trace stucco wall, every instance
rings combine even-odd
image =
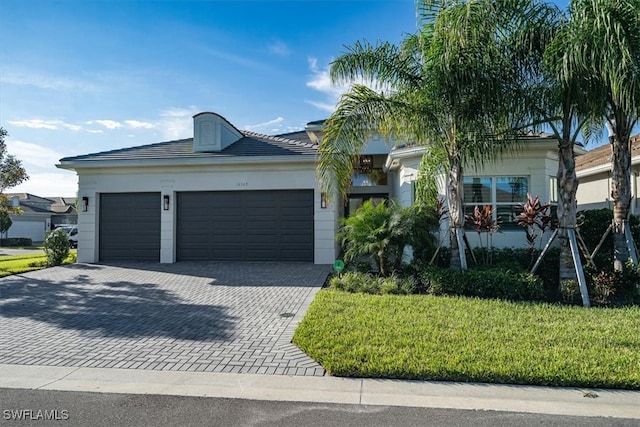
[[[579,186],[577,192],[578,209],[582,210],[608,208],[613,209],[613,203],[611,200],[611,181],[609,170],[596,173],[579,174]],[[635,165],[632,167],[631,180],[631,190],[633,198],[631,206],[631,214],[640,214],[640,205],[638,197],[640,186],[640,165]]]
[[[99,258],[99,234],[98,230],[99,218],[99,193],[130,192],[159,192],[170,195],[170,206],[168,211],[161,210],[161,249],[160,258],[162,263],[172,263],[176,260],[175,245],[176,213],[175,205],[176,193],[184,191],[259,190],[314,189],[314,227],[315,237],[314,258],[316,264],[331,264],[335,259],[336,254],[335,235],[337,219],[336,203],[330,203],[325,210],[320,207],[320,191],[316,182],[314,164],[285,164],[274,163],[267,165],[230,165],[139,168],[128,168],[89,170],[79,170],[79,198],[89,197],[89,207],[87,212],[79,212],[78,217],[79,234],[78,251],[78,262],[97,262]]]
[[[491,177],[508,176],[525,176],[529,178],[529,192],[534,196],[539,195],[542,202],[549,202],[551,182],[550,178],[555,176],[557,171],[557,153],[552,149],[553,143],[544,143],[526,145],[523,151],[507,156],[502,160],[498,160],[479,167],[467,167],[464,171],[465,176],[487,176]],[[404,205],[409,205],[413,200],[413,189],[411,183],[416,179],[421,157],[417,155],[413,157],[399,157],[399,164],[393,172],[397,179],[392,188],[392,196],[398,200]],[[527,243],[524,230],[518,229],[514,230],[502,230],[492,236],[494,247],[526,247]],[[442,195],[446,194],[446,179],[445,175],[438,177],[439,188]],[[477,233],[470,231],[468,235],[470,243],[476,246],[480,244]],[[445,238],[448,225],[443,224],[440,237]],[[549,238],[552,232],[548,232],[544,239]],[[482,235],[484,242],[487,236]],[[446,238],[444,244],[449,244]]]

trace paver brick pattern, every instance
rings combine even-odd
[[[57,267],[0,279],[0,363],[10,364],[246,373],[319,376],[324,375],[324,369],[291,343],[293,332],[316,293],[321,287],[329,272],[329,267],[303,263],[186,263],[166,264],[138,263],[107,265],[79,264]]]

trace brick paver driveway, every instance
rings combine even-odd
[[[324,369],[290,343],[294,329],[329,272],[328,267],[300,263],[180,263],[167,265],[141,264],[99,265],[78,264],[47,269],[0,279],[0,363],[10,364],[103,367],[140,369],[305,375],[324,375]]]

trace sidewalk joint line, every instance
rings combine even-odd
[[[68,373],[63,376],[43,385],[36,388],[38,390],[48,386],[64,379],[70,375],[76,372],[82,368],[83,367],[76,367],[74,370]]]

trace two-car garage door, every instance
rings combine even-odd
[[[177,260],[240,260],[263,261],[313,261],[314,234],[313,205],[313,190],[275,190],[271,191],[244,191],[188,192],[178,193],[177,204]]]
[[[313,190],[275,190],[271,191],[241,191],[185,192],[178,193],[175,201],[176,215],[175,243],[177,261],[216,260],[287,261],[313,261],[314,233]],[[102,194],[100,200],[100,261],[137,260],[160,261],[161,193],[117,193],[113,194]]]

